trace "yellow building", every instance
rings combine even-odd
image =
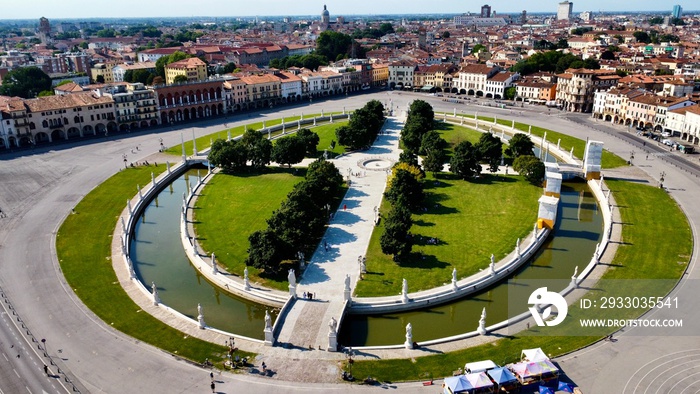
[[[114,77],[112,69],[117,63],[97,63],[94,67],[90,69],[92,81],[95,83],[98,83],[98,77],[101,76],[103,80],[103,82],[108,84],[114,82]]]
[[[203,81],[207,79],[207,64],[198,58],[194,57],[171,63],[165,66],[166,84],[173,84],[176,77],[182,75],[187,77],[187,82]]]
[[[384,63],[375,63],[371,65],[371,81],[372,86],[378,86],[386,84],[388,80],[389,76],[388,64]]]

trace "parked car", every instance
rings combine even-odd
[[[665,138],[671,137],[671,133],[669,132],[663,132],[662,131],[661,136]]]
[[[661,142],[665,145],[669,146],[673,146],[674,142],[672,140],[668,139],[663,139]]]

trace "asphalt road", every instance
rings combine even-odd
[[[126,154],[130,162],[142,160],[158,150],[161,138],[167,147],[180,142],[179,129],[185,129],[185,137],[190,137],[192,129],[198,135],[210,133],[226,123],[229,127],[244,121],[306,113],[361,107],[369,99],[376,98],[405,110],[409,101],[419,97],[431,102],[437,111],[477,112],[550,128],[581,138],[591,137],[606,142],[606,148],[623,157],[640,148],[609,133],[583,127],[581,123],[609,131],[619,131],[591,121],[587,116],[571,115],[538,107],[506,110],[443,102],[438,98],[418,94],[381,92],[362,96],[355,96],[274,109],[261,114],[239,115],[198,124],[178,126],[178,130],[165,128],[149,134],[120,135],[99,141],[77,142],[0,156],[0,208],[9,216],[0,220],[0,286],[34,335],[46,339],[51,353],[54,348],[65,372],[76,381],[82,392],[128,393],[148,391],[152,393],[209,392],[209,378],[207,372],[113,330],[107,322],[102,322],[86,309],[63,280],[54,250],[55,232],[64,218],[85,194],[123,166],[122,155]],[[697,337],[636,337],[621,335],[616,343],[602,343],[560,359],[560,363],[568,375],[587,392],[623,392],[624,384],[612,384],[646,376],[657,376],[663,372],[646,367],[645,363],[661,355],[700,347]],[[223,375],[217,378],[217,392],[247,392],[265,393],[364,390],[362,386],[295,384],[248,376]],[[642,169],[656,180],[662,171],[666,172],[666,186],[687,212],[694,230],[700,213],[692,197],[700,190],[697,177],[661,160],[649,160]],[[7,351],[5,343],[13,338],[11,328],[2,322],[0,329],[1,349],[10,360],[0,359],[0,389],[4,392],[22,392],[22,386],[27,386],[32,393],[41,389],[27,384],[41,380],[30,364],[20,367]],[[405,392],[436,392],[438,388],[409,384],[385,387]],[[677,290],[684,299],[700,300],[698,286],[682,286]],[[683,309],[690,323],[697,323],[698,318],[692,309]],[[687,276],[696,278],[694,253],[693,264]],[[697,368],[697,361],[691,361],[685,368]],[[695,306],[689,300],[687,308]]]

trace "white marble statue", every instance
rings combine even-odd
[[[345,290],[349,290],[350,288],[351,279],[349,274],[346,274],[345,281]]]
[[[265,330],[272,330],[271,316],[270,315],[268,310],[266,310],[265,313]]]
[[[290,286],[294,286],[296,285],[296,281],[294,269],[289,269],[288,274],[288,281]]]
[[[337,322],[335,318],[333,317],[332,316],[329,322],[329,334],[333,334],[333,335],[337,334]]]

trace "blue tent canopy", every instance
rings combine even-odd
[[[550,388],[546,386],[539,386],[539,394],[554,394],[554,391]]]
[[[565,382],[561,382],[561,380],[558,384],[558,391],[562,391],[570,393],[573,393],[573,389],[571,384]]]
[[[458,376],[450,377],[446,377],[444,380],[445,386],[450,389],[453,394],[467,392],[474,389],[474,388],[469,382],[463,374]]]
[[[501,385],[515,382],[518,380],[515,376],[511,371],[504,367],[501,367],[493,369],[487,371],[487,374],[494,380],[496,384]]]

